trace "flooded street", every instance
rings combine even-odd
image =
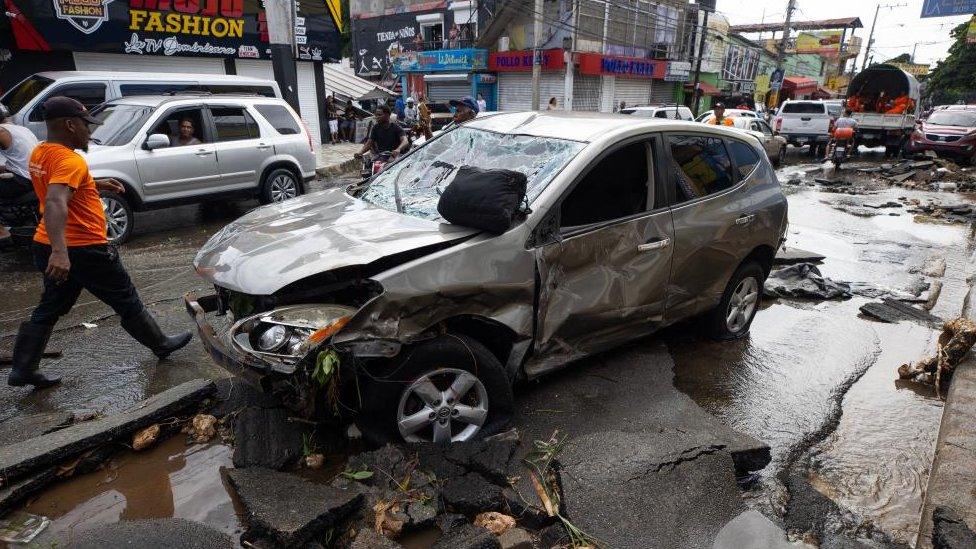
[[[537,437],[560,422],[589,421],[589,405],[604,413],[600,422],[568,432],[597,437],[624,422],[653,423],[656,413],[639,386],[667,382],[672,370],[674,387],[731,428],[770,444],[772,459],[757,486],[746,494],[746,503],[789,527],[784,501],[793,490],[817,490],[839,506],[838,529],[878,531],[891,542],[913,545],[943,404],[932,391],[898,380],[897,367],[932,352],[939,331],[913,322],[887,324],[867,318],[858,309],[873,299],[857,296],[840,302],[766,298],[747,339],[722,344],[704,340],[681,324],[621,350],[598,356],[516,392],[521,412],[516,426]],[[875,209],[866,207],[906,198],[963,202],[966,196],[880,187],[867,194],[847,195],[812,185],[811,165],[795,163],[779,170],[781,182],[800,177],[802,182],[784,187],[790,204],[788,246],[825,255],[820,271],[834,280],[867,283],[886,290],[908,291],[926,284],[941,284],[941,294],[930,312],[947,320],[963,311],[973,270],[973,237],[970,225],[918,223],[904,208]],[[187,446],[179,435],[144,453],[122,452],[101,469],[57,485],[29,501],[22,510],[50,517],[52,523],[38,540],[41,546],[63,545],[88,526],[128,520],[179,517],[206,524],[239,541],[243,520],[220,469],[233,467],[230,448],[219,444]],[[85,293],[73,312],[61,320],[50,347],[64,350],[62,359],[44,361],[44,368],[66,378],[61,389],[37,393],[0,388],[0,421],[40,412],[90,410],[109,414],[191,378],[227,376],[207,358],[198,341],[161,363],[129,340],[108,308]],[[190,265],[197,250],[213,232],[253,207],[252,202],[211,207],[189,206],[137,215],[135,239],[122,249],[123,260],[143,298],[167,330],[191,328],[180,298],[184,292],[203,287]],[[14,289],[0,306],[0,348],[8,352],[17,326],[37,301],[40,278],[24,252],[0,254],[0,266],[6,285]],[[925,266],[940,257],[947,267],[940,277]],[[430,542],[412,542],[411,546],[426,547]]]

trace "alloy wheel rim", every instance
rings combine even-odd
[[[106,218],[107,234],[108,241],[115,241],[124,235],[128,227],[128,216],[126,210],[120,202],[112,198],[102,198],[103,210]]]
[[[482,382],[473,374],[465,370],[450,368],[439,368],[424,374],[404,390],[399,403],[397,414],[397,428],[406,442],[432,442],[441,443],[471,440],[481,429],[488,415],[489,406],[487,392]]]
[[[747,326],[755,311],[758,305],[759,295],[758,283],[754,277],[748,277],[739,282],[732,294],[726,316],[728,331],[734,333],[739,333]]]
[[[279,174],[272,179],[270,189],[272,202],[280,202],[288,199],[295,198],[298,194],[297,184],[293,178],[284,174]]]

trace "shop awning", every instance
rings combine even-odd
[[[327,65],[323,65],[324,85],[328,93],[334,93],[338,98],[348,100],[383,99],[397,96],[394,92],[369,81]]]
[[[796,76],[787,76],[783,82],[783,90],[801,94],[815,92],[819,85],[817,81],[806,77]]]
[[[707,95],[711,96],[718,95],[722,92],[718,88],[712,85],[705,82],[699,82],[699,87],[703,95]],[[692,84],[686,84],[685,89],[690,91],[693,90]]]

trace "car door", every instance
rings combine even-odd
[[[60,84],[56,84],[46,91],[43,98],[36,102],[30,113],[26,117],[24,125],[28,128],[40,139],[45,139],[47,135],[42,110],[43,103],[50,97],[63,96],[74,98],[86,106],[89,110],[106,101],[107,86],[106,82],[71,82]]]
[[[666,134],[662,141],[664,150],[661,154],[668,159],[665,169],[674,227],[673,267],[667,297],[666,310],[669,323],[706,311],[717,304],[733,272],[758,241],[754,228],[760,202],[750,195],[750,182],[756,177],[773,177],[767,163],[763,163],[755,148],[744,141],[690,132]]]
[[[773,135],[771,130],[765,122],[758,120],[750,121],[750,129],[753,131],[763,133],[763,147],[769,158],[775,158],[778,153],[778,145],[773,138]]]
[[[141,179],[146,201],[159,201],[186,197],[197,194],[207,194],[219,192],[219,178],[212,135],[206,122],[206,111],[200,106],[183,106],[169,109],[161,116],[148,124],[141,137],[143,144],[150,134],[161,133],[170,137],[170,146],[148,151],[144,145],[136,149],[135,158]],[[181,145],[175,140],[183,121],[189,121],[193,128],[193,134],[200,143]]]
[[[275,154],[269,140],[262,138],[260,129],[253,116],[244,105],[226,104],[228,105],[211,105],[209,108],[213,122],[216,141],[216,154],[221,186],[224,190],[236,190],[256,187],[260,184],[258,171],[267,158]]]
[[[667,284],[670,273],[673,236],[671,217],[665,197],[654,175],[654,137],[642,136],[611,147],[585,170],[549,214],[548,221],[558,227],[558,232],[534,249],[538,270],[539,297],[534,355],[526,369],[534,375],[558,367],[567,361],[603,350],[621,342],[653,331],[663,320]],[[554,226],[545,222],[541,226]]]

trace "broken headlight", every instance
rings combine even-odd
[[[230,331],[231,342],[240,350],[266,359],[275,359],[287,362],[294,362],[301,358],[314,346],[326,340],[341,329],[351,317],[355,309],[340,305],[319,305],[312,304],[287,306],[250,316],[236,323]]]

